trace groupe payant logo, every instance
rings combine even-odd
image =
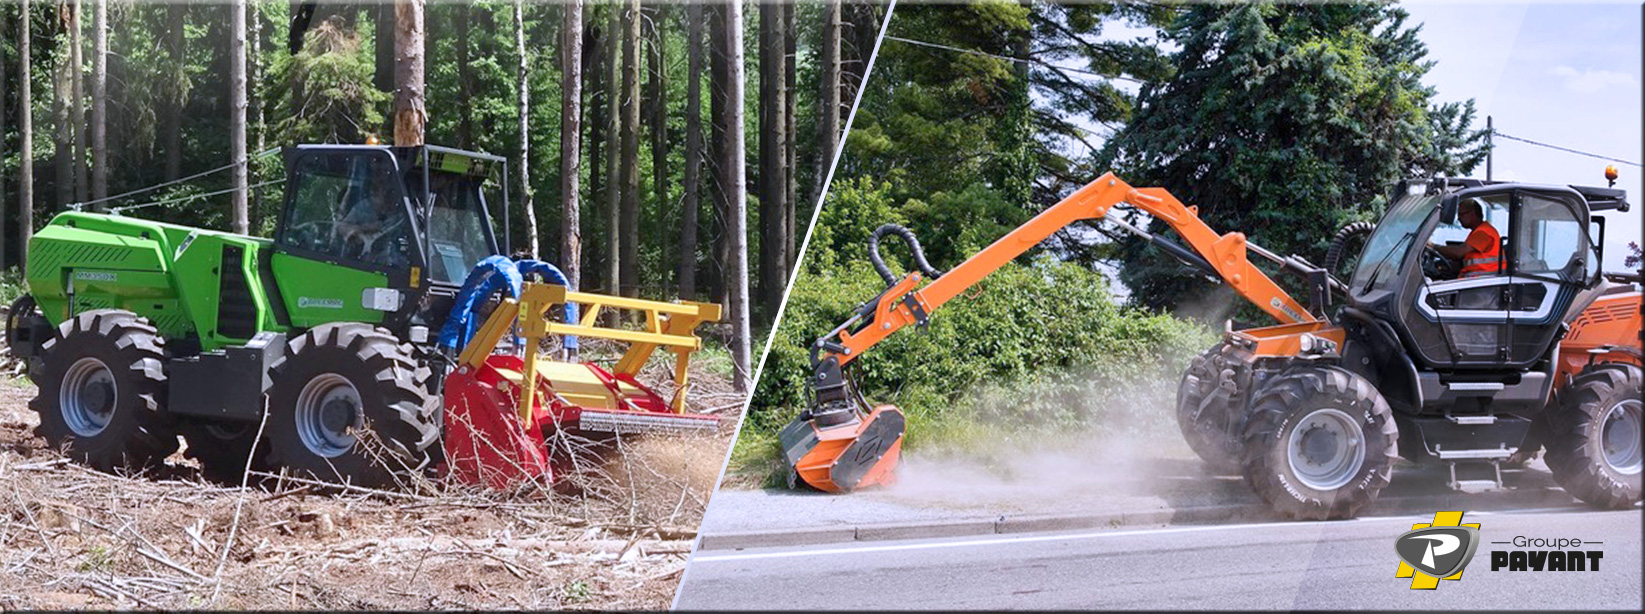
[[[1433,590],[1437,588],[1440,580],[1459,581],[1481,543],[1480,525],[1476,523],[1461,524],[1463,512],[1459,511],[1436,511],[1433,523],[1418,523],[1395,540],[1395,550],[1401,561],[1396,572],[1396,578],[1412,578],[1410,589]],[[1597,549],[1584,549],[1604,542],[1574,538],[1544,538],[1519,535],[1507,540],[1489,542],[1496,545],[1506,545],[1514,549],[1494,550],[1490,553],[1491,571],[1531,572],[1598,571],[1604,553]]]

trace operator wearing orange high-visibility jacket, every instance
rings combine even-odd
[[[1461,261],[1462,266],[1458,278],[1469,278],[1496,274],[1502,271],[1500,233],[1484,218],[1482,206],[1476,201],[1471,200],[1460,204],[1458,211],[1458,223],[1472,231],[1461,245],[1434,246],[1436,251],[1448,258]]]

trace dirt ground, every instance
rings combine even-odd
[[[317,494],[309,486],[288,482],[241,488],[208,483],[179,451],[162,470],[139,476],[109,475],[69,461],[32,432],[39,419],[26,405],[36,392],[26,379],[1,374],[0,393],[0,611],[19,609],[666,609],[670,604],[741,410],[740,397],[711,373],[695,373],[690,407],[724,416],[718,436],[689,439],[641,439],[626,444],[617,458],[575,477],[583,487],[576,495],[537,489],[497,494],[443,484],[411,491]],[[666,380],[666,365],[656,363],[644,373],[647,382]]]

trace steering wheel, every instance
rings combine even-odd
[[[1420,261],[1423,274],[1430,279],[1441,280],[1456,279],[1460,273],[1460,263],[1445,256],[1430,245],[1423,248]]]

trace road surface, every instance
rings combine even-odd
[[[1641,609],[1641,510],[1599,512],[1576,506],[1551,509],[1468,512],[1463,522],[1480,522],[1483,542],[1459,582],[1446,581],[1433,591],[1411,590],[1409,580],[1395,578],[1394,540],[1414,523],[1431,521],[1431,514],[1380,516],[1333,522],[1270,522],[1230,525],[1173,526],[925,540],[862,542],[727,551],[699,550],[689,563],[675,604],[676,609],[1328,609]],[[1490,570],[1491,551],[1513,546],[1489,543],[1521,537],[1572,537],[1602,542],[1603,558],[1598,572],[1515,572]]]

